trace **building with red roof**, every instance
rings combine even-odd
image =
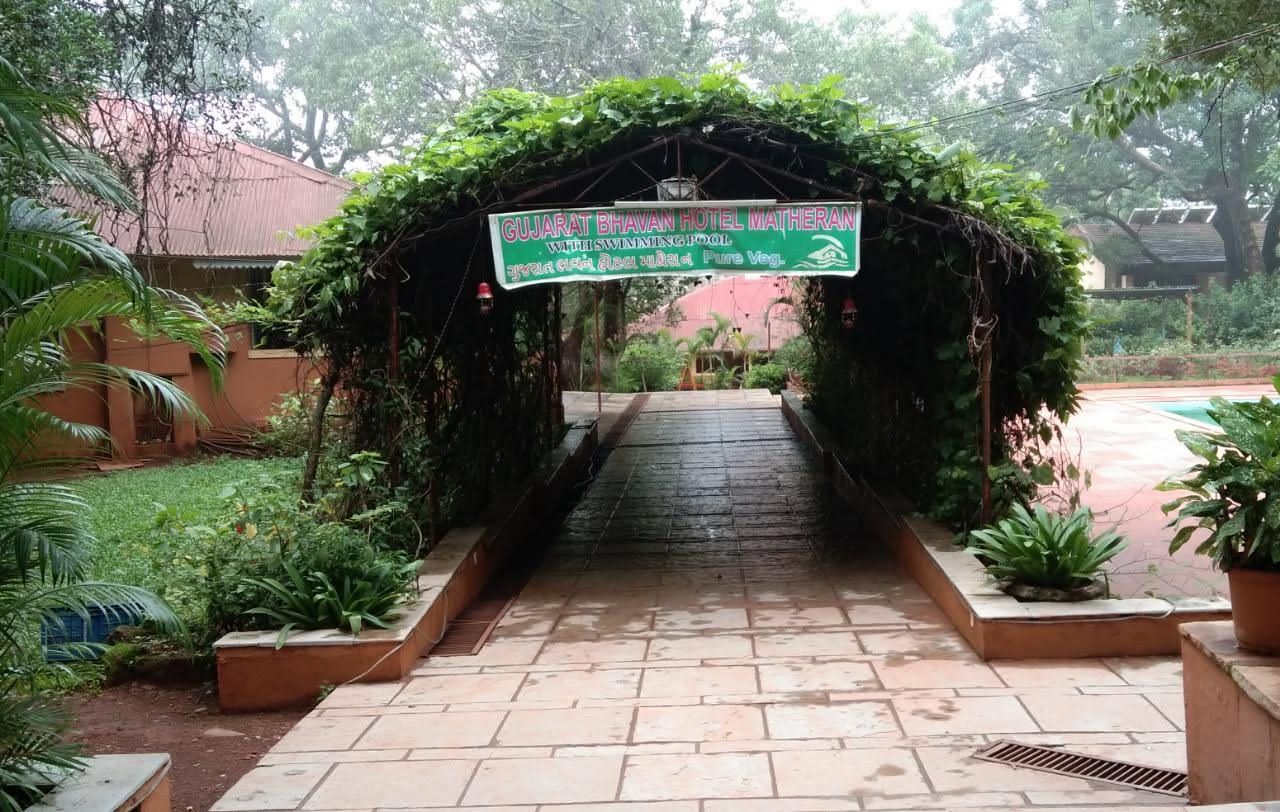
[[[93,218],[98,233],[129,256],[152,284],[199,300],[229,301],[258,298],[279,261],[299,259],[309,244],[298,232],[336,215],[354,183],[235,139],[213,139],[175,122],[144,116],[135,105],[99,101],[90,116],[99,148],[125,160],[143,153],[147,138],[166,145],[166,158],[153,164],[144,179],[130,179],[143,213],[102,208],[96,201],[68,196],[60,201],[68,208]],[[215,448],[242,439],[263,423],[283,394],[309,390],[317,374],[313,363],[288,350],[258,347],[251,324],[226,325],[228,355],[223,385],[216,388],[207,368],[184,345],[162,339],[141,339],[116,319],[106,319],[96,332],[87,332],[73,350],[81,360],[120,364],[165,376],[191,394],[207,418],[207,424],[173,423],[126,390],[66,391],[41,402],[50,412],[109,430],[120,456],[156,456],[189,452],[204,444]]]
[[[664,329],[676,340],[692,338],[703,327],[716,328],[716,314],[729,320],[732,330],[745,334],[751,339],[747,347],[753,352],[771,352],[803,332],[791,302],[793,295],[793,281],[790,277],[753,275],[720,277],[699,284],[689,292],[651,314],[632,323],[628,328],[628,333],[653,332]]]

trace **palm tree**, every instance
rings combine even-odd
[[[53,776],[74,772],[81,764],[74,748],[61,742],[68,721],[57,705],[40,696],[39,686],[59,669],[45,661],[36,629],[69,611],[87,618],[90,607],[116,606],[128,614],[147,616],[165,630],[181,631],[179,621],[162,601],[139,587],[85,581],[94,538],[82,520],[88,508],[72,486],[49,479],[85,456],[109,447],[110,438],[101,428],[61,419],[38,408],[38,398],[73,387],[123,386],[174,415],[198,416],[194,402],[169,380],[144,372],[72,357],[67,342],[94,330],[108,317],[128,319],[145,329],[191,345],[218,379],[224,366],[223,336],[188,299],[149,287],[125,255],[102,240],[85,221],[41,200],[49,195],[128,207],[132,198],[96,155],[77,144],[87,134],[80,103],[32,88],[9,63],[0,58],[0,810],[17,810],[41,795]],[[75,453],[49,453],[55,446],[81,449]]]
[[[740,329],[736,329],[728,335],[725,341],[726,345],[731,345],[736,352],[744,358],[744,371],[750,373],[753,357],[753,353],[750,348],[752,343],[757,338],[755,334],[744,333]]]
[[[721,346],[725,336],[731,328],[731,321],[726,317],[713,311],[710,314],[715,323],[715,327],[707,326],[698,328],[693,336],[680,339],[676,344],[684,346],[686,353],[688,372],[691,388],[698,389],[697,359],[700,353],[705,350],[715,350]],[[723,359],[713,353],[711,357],[723,367]]]

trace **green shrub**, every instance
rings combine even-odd
[[[812,345],[808,337],[801,335],[788,340],[774,353],[771,359],[771,363],[778,364],[788,371],[796,374],[802,380],[809,380],[812,374],[814,361],[814,355]]]
[[[630,392],[667,391],[676,389],[685,364],[685,355],[666,333],[639,333],[630,339],[617,364],[616,386],[619,391]]]
[[[786,386],[788,374],[787,368],[777,362],[771,362],[764,364],[757,364],[746,374],[743,386],[749,389],[767,388],[772,394],[777,394]]]
[[[1092,535],[1092,515],[1089,509],[1081,508],[1069,515],[1052,513],[1042,506],[1036,506],[1033,513],[1021,504],[1015,504],[1009,517],[983,529],[972,531],[968,551],[984,560],[987,571],[994,579],[1033,586],[1066,589],[1088,585],[1101,571],[1103,566],[1125,548],[1127,542],[1114,531],[1106,531],[1096,536]]]
[[[257,437],[259,444],[270,453],[281,455],[296,455],[304,453],[307,448],[310,430],[310,412],[303,398],[298,393],[284,393],[277,401],[273,411],[266,419],[266,427]]]
[[[1177,552],[1200,529],[1211,531],[1198,545],[1196,552],[1210,557],[1216,567],[1225,571],[1235,567],[1280,572],[1280,453],[1280,404],[1265,396],[1255,403],[1234,403],[1219,397],[1211,400],[1210,416],[1222,427],[1220,432],[1178,431],[1177,436],[1187,449],[1203,460],[1184,474],[1160,484],[1159,490],[1190,492],[1162,506],[1166,514],[1178,511],[1169,526],[1181,526],[1170,543],[1171,552]],[[1280,392],[1280,376],[1273,382]]]
[[[419,562],[411,562],[402,556],[379,554],[366,544],[347,545],[357,558],[333,559],[320,556],[329,566],[308,567],[308,561],[316,563],[314,552],[286,556],[282,566],[285,578],[251,577],[244,579],[263,590],[268,597],[265,604],[248,610],[249,615],[260,617],[280,628],[276,647],[282,646],[292,629],[320,629],[335,628],[357,634],[366,626],[389,628],[388,620],[402,601],[413,594]]]
[[[257,436],[258,443],[268,452],[276,455],[293,456],[305,453],[309,444],[314,398],[307,393],[288,392],[282,395],[277,401],[272,412],[266,419],[266,426]],[[329,449],[338,445],[339,423],[345,406],[341,393],[335,393],[327,408],[322,448]],[[319,378],[310,383],[312,393],[320,388]]]
[[[381,466],[376,454],[355,454],[337,468],[335,479],[317,505],[300,506],[293,488],[270,479],[232,484],[224,490],[225,508],[217,519],[196,523],[173,509],[162,509],[155,520],[167,543],[161,545],[156,559],[169,572],[170,591],[178,592],[185,603],[204,606],[201,642],[209,642],[228,631],[261,629],[300,609],[296,599],[316,603],[310,622],[357,629],[364,625],[377,625],[413,589],[417,564],[404,552],[388,549],[373,539],[387,522],[394,522],[403,512],[403,504],[389,502],[346,519],[340,511],[352,503],[352,494],[376,478]],[[304,583],[307,589],[291,598],[286,584]],[[289,623],[306,628],[320,628],[299,617],[290,617]]]
[[[1204,292],[1192,296],[1193,325],[1191,342],[1186,341],[1186,302],[1181,298],[1095,299],[1090,302],[1091,334],[1085,347],[1090,356],[1203,353],[1223,350],[1264,351],[1280,348],[1280,277],[1259,276],[1240,279],[1229,287],[1214,283]]]
[[[1182,299],[1150,298],[1146,299],[1093,299],[1090,303],[1091,333],[1086,345],[1087,353],[1093,356],[1126,355],[1141,355],[1164,350],[1170,343],[1185,339],[1185,303]]]
[[[1198,346],[1209,348],[1270,349],[1280,344],[1280,278],[1273,276],[1255,276],[1236,281],[1229,289],[1215,283],[1210,285],[1206,293],[1194,297],[1193,307],[1195,312],[1195,341]]]

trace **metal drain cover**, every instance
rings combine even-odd
[[[1187,773],[1076,753],[1056,748],[1024,744],[1009,740],[999,740],[978,750],[973,756],[981,760],[1114,784],[1120,786],[1184,798],[1187,793]]]

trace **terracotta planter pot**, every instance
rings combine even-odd
[[[1276,610],[1280,602],[1280,573],[1237,568],[1228,571],[1235,636],[1241,646],[1250,650],[1268,654],[1280,654],[1280,611]]]

